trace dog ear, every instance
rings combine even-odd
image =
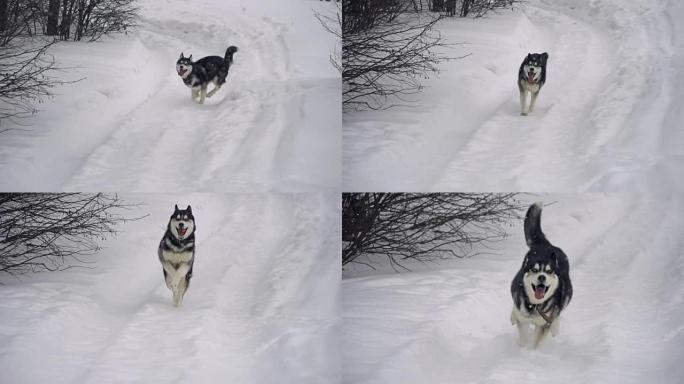
[[[188,205],[186,209],[186,211],[189,211],[187,212],[192,213],[192,210],[190,205]]]
[[[175,211],[179,211],[179,209],[176,203],[175,207]]]
[[[188,58],[191,62],[192,60],[192,53]]]
[[[546,62],[549,56],[547,52],[543,52],[545,53],[542,53],[542,56],[545,62]]]
[[[178,59],[183,59],[184,57],[183,51],[182,53],[181,51],[180,58]]]

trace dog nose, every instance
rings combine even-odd
[[[184,225],[183,223],[179,223],[179,225],[177,225],[181,228],[185,226]]]
[[[544,275],[540,275],[538,278],[538,281],[541,282],[545,282],[546,278]]]

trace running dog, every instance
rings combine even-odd
[[[546,69],[548,57],[548,53],[545,52],[541,54],[536,54],[529,53],[521,64],[518,75],[518,85],[520,96],[521,115],[526,116],[534,110],[537,97],[546,80]],[[527,94],[531,94],[531,100],[528,109],[527,101]]]
[[[529,324],[534,325],[533,348],[537,348],[549,332],[554,336],[558,335],[560,323],[560,314],[567,306],[571,300],[573,291],[569,273],[569,265],[567,257],[561,249],[552,245],[546,238],[541,228],[541,219],[542,203],[536,203],[528,209],[524,223],[524,233],[529,250],[526,254],[522,265],[512,282],[511,289],[514,305],[511,316],[511,324],[517,325],[519,333],[518,345],[525,347],[528,343],[528,336]]]
[[[180,210],[176,204],[174,212],[170,218],[166,231],[158,247],[158,256],[163,268],[163,272],[166,284],[173,294],[173,304],[177,307],[182,303],[183,297],[189,287],[189,283],[192,276],[195,250],[195,232],[196,228],[195,221],[190,205],[184,210]]]
[[[239,49],[234,46],[227,47],[227,49],[224,57],[214,56],[207,56],[195,62],[192,61],[192,55],[186,58],[182,52],[180,57],[177,61],[176,66],[177,73],[182,79],[185,85],[191,89],[191,98],[200,104],[204,103],[206,97],[212,97],[221,87],[225,82],[229,69],[233,62],[233,56]],[[214,83],[214,89],[207,93],[208,83]]]

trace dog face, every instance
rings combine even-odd
[[[183,78],[185,79],[192,71],[193,64],[192,59],[192,54],[188,58],[184,57],[183,53],[181,53],[180,57],[177,61],[176,66],[177,73]]]
[[[530,303],[533,304],[540,304],[545,302],[555,294],[559,286],[559,277],[557,273],[558,267],[556,260],[552,257],[533,257],[537,254],[533,254],[532,257],[526,258],[523,268],[524,269],[523,280],[524,289]]]
[[[187,239],[189,237],[195,232],[195,223],[191,208],[189,205],[185,210],[180,210],[176,204],[175,210],[169,221],[169,229],[171,233],[176,239],[181,240]]]
[[[542,77],[542,73],[545,69],[546,64],[548,57],[548,53],[536,54],[531,54],[530,52],[523,62],[521,70],[526,81],[530,83],[539,83]]]

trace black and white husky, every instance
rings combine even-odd
[[[518,85],[520,96],[521,115],[525,116],[534,110],[537,97],[546,80],[546,69],[548,57],[548,53],[545,52],[541,54],[536,54],[529,53],[521,64],[518,75]],[[531,94],[531,100],[529,106],[527,105],[528,94]]]
[[[525,347],[528,343],[529,324],[535,325],[533,343],[533,347],[537,347],[549,332],[554,336],[558,334],[560,323],[560,313],[569,303],[572,297],[573,290],[569,274],[569,265],[567,257],[561,249],[552,245],[546,238],[541,228],[541,215],[542,207],[541,203],[536,203],[528,209],[524,223],[524,233],[529,250],[526,254],[522,265],[512,282],[511,289],[514,305],[511,316],[512,325],[517,325],[519,332],[518,344]]]
[[[176,204],[173,215],[171,216],[165,233],[158,247],[158,256],[163,268],[163,272],[166,284],[173,294],[173,302],[176,307],[180,305],[184,295],[188,288],[193,269],[195,249],[195,231],[196,229],[194,217],[190,205],[184,210],[180,210]]]
[[[233,62],[233,54],[239,50],[234,46],[227,47],[227,49],[224,57],[214,56],[207,56],[195,62],[192,61],[192,55],[185,57],[182,52],[180,57],[177,61],[176,66],[177,73],[183,80],[184,84],[191,89],[191,98],[200,104],[204,103],[206,97],[212,97],[221,87],[225,82],[229,69]],[[207,93],[208,83],[214,83],[214,89]]]

